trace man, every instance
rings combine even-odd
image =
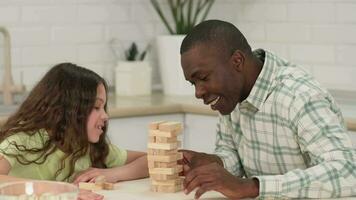
[[[219,111],[219,122],[217,128],[217,137],[215,155],[183,150],[184,158],[184,172],[186,176],[184,183],[185,190],[187,194],[196,188],[195,198],[199,198],[205,191],[214,190],[219,192],[231,199],[238,199],[251,197],[268,198],[330,198],[356,195],[356,152],[352,147],[350,139],[345,128],[341,112],[328,92],[320,87],[318,83],[309,75],[301,69],[270,52],[260,49],[252,51],[246,39],[235,26],[227,22],[216,20],[209,20],[197,25],[184,39],[181,46],[181,62],[186,80],[194,84],[196,97],[201,99],[213,109]]]

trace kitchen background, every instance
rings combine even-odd
[[[152,6],[149,0],[0,0],[0,25],[8,28],[12,38],[12,69],[15,82],[21,82],[29,88],[39,79],[48,68],[59,62],[68,61],[90,68],[102,75],[109,81],[110,85],[114,85],[114,70],[117,60],[109,46],[109,41],[114,38],[125,47],[135,40],[141,49],[149,42],[154,43],[157,35],[167,34],[166,30]],[[356,91],[356,61],[354,57],[356,53],[356,0],[216,0],[208,17],[230,21],[236,25],[246,36],[253,48],[265,48],[273,51],[284,57],[304,66],[308,70],[325,86],[331,89],[351,91]],[[148,57],[152,64],[153,70],[153,89],[161,89],[161,82],[154,44]],[[0,82],[2,78],[3,66],[3,54],[0,50]],[[3,36],[1,35],[0,40],[2,45]]]
[[[111,87],[115,85],[115,70],[118,60],[110,46],[110,41],[115,40],[115,50],[122,54],[122,49],[128,47],[132,42],[136,42],[141,50],[150,42],[151,46],[147,59],[152,65],[152,90],[162,90],[158,53],[155,45],[157,36],[168,33],[149,0],[0,0],[0,26],[4,26],[10,31],[12,46],[12,68],[15,84],[22,83],[30,90],[50,67],[57,63],[67,61],[92,69],[107,79]],[[356,130],[356,76],[356,0],[216,0],[207,19],[221,19],[234,23],[245,35],[253,48],[266,48],[302,66],[313,74],[321,83],[332,91],[338,101],[349,126]],[[184,125],[183,148],[209,152],[214,150],[216,114],[207,107],[203,107],[202,103],[194,101],[194,98],[171,96],[149,96],[129,98],[118,97],[110,107],[110,124],[108,134],[114,143],[123,148],[137,150],[145,150],[147,146],[147,123],[160,120],[181,121]],[[0,34],[0,84],[3,78],[3,36]],[[0,105],[0,115],[4,116],[0,121],[4,121],[9,114],[15,110],[16,106],[9,109],[7,105]],[[356,132],[349,132],[356,147]],[[160,0],[162,6],[166,0]],[[205,140],[201,140],[203,132]]]

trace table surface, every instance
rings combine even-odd
[[[150,191],[150,183],[148,178],[139,180],[120,182],[115,184],[114,190],[106,190],[98,191],[96,192],[105,196],[104,200],[116,200],[120,199],[131,200],[194,200],[194,192],[192,192],[188,195],[185,195],[182,191],[174,193],[158,193]],[[203,200],[226,200],[227,198],[217,192],[211,191],[204,194],[200,199]]]
[[[104,200],[116,200],[120,199],[131,200],[194,200],[194,192],[192,192],[188,195],[185,195],[182,191],[175,193],[156,193],[150,191],[150,183],[148,178],[139,180],[120,182],[115,184],[114,190],[106,190],[98,191],[96,192],[105,196]],[[200,200],[225,200],[228,199],[221,194],[217,192],[213,191],[209,191],[201,196]],[[355,200],[356,197],[349,197],[347,198],[338,198],[338,200]]]

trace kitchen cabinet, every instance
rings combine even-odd
[[[165,115],[157,115],[136,117],[116,118],[109,119],[108,136],[112,143],[124,149],[134,150],[141,151],[146,151],[147,149],[148,128],[148,124],[155,121],[167,120],[168,121],[175,121],[179,122],[184,123],[184,119],[183,114],[169,114]]]
[[[114,118],[109,120],[108,136],[112,143],[117,145],[121,148],[142,151],[147,151],[148,124],[155,121],[161,121],[161,120],[181,122],[184,126],[183,133],[178,137],[182,142],[182,148],[211,153],[213,152],[215,144],[215,134],[217,118],[216,116],[189,114],[170,114],[166,115],[157,115],[138,117]]]

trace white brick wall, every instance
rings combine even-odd
[[[0,24],[8,28],[12,37],[12,59],[14,79],[19,82],[22,75],[22,82],[30,86],[51,66],[59,62],[70,61],[94,70],[105,77],[109,82],[113,84],[113,68],[116,62],[115,58],[108,45],[108,41],[115,37],[123,45],[128,45],[133,40],[143,47],[149,42],[154,42],[155,36],[167,32],[148,0],[0,0]],[[217,0],[208,18],[215,18],[229,21],[235,24],[246,36],[253,48],[265,48],[275,52],[284,57],[302,65],[316,77],[321,83],[330,88],[356,91],[356,82],[352,80],[356,75],[356,59],[354,59],[356,52],[356,0]],[[153,64],[154,84],[159,85],[159,75],[154,50],[150,58]],[[2,50],[0,46],[0,66],[3,62]],[[0,73],[0,82],[2,78],[2,67]],[[0,45],[3,39],[0,35]]]

